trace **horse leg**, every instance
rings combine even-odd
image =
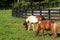
[[[51,29],[54,37],[58,36],[57,35],[57,31],[56,24],[55,22],[53,26],[52,24],[52,29]]]
[[[30,23],[28,23],[28,32],[30,29]]]
[[[36,37],[39,33],[40,29],[39,25],[37,28],[36,26],[35,33],[36,31],[35,35]]]
[[[44,29],[42,29],[42,38],[44,35]]]
[[[42,40],[44,40],[44,29],[42,29]]]
[[[34,23],[33,25],[32,23],[33,31],[35,31],[34,27]]]
[[[57,35],[57,30],[56,23],[54,23],[54,37],[58,36]]]

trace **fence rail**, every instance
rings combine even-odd
[[[36,15],[41,15],[45,17],[45,18],[50,20],[50,19],[54,20],[54,19],[58,20],[56,19],[60,20],[60,8],[48,9],[44,9],[46,10],[41,9],[39,5],[38,8],[40,8],[36,10],[32,8],[35,8],[31,6],[29,7],[23,6],[23,7],[22,11],[21,8],[17,7],[13,8],[12,11],[12,16],[25,18],[31,15],[38,16]],[[37,7],[36,6],[36,8],[37,8]]]

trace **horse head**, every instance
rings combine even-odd
[[[27,31],[28,29],[28,23],[25,21],[23,24],[26,29]]]
[[[41,14],[40,16],[36,16],[36,17],[38,20],[39,21],[46,20]]]

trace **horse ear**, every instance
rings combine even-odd
[[[42,20],[46,20],[44,16],[42,16]]]

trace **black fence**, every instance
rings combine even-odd
[[[49,9],[43,9],[43,6],[39,5],[32,5],[28,6],[25,6],[12,8],[12,16],[17,17],[25,18],[31,15],[35,15],[33,16],[39,15],[43,15],[45,18],[50,20],[51,19],[56,19],[60,20],[60,9],[59,8]]]

